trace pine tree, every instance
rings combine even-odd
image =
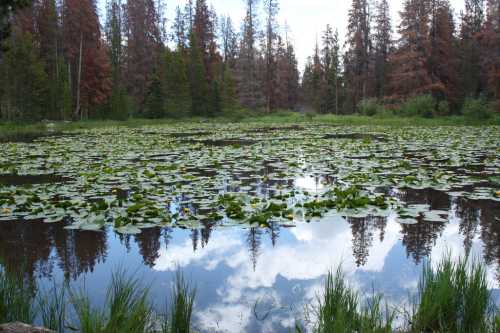
[[[241,44],[237,67],[238,67],[238,75],[237,79],[239,100],[241,105],[250,108],[255,109],[263,105],[263,98],[258,76],[256,43],[257,35],[257,0],[247,0],[246,16],[244,20]]]
[[[276,45],[278,25],[276,20],[279,10],[278,0],[264,0],[264,4],[266,15],[266,34],[265,57],[265,76],[264,81],[266,104],[266,108],[267,112],[271,112],[275,108],[277,103],[276,98],[277,74]]]
[[[10,34],[11,30],[11,23],[10,19],[16,11],[20,9],[25,8],[31,5],[32,0],[3,0],[0,4],[0,52],[2,49],[6,46],[2,44],[4,40],[6,40]],[[0,53],[0,60],[1,58],[1,51]]]
[[[128,92],[133,97],[140,113],[143,106],[155,68],[159,66],[161,52],[162,38],[160,29],[161,22],[158,21],[159,16],[156,11],[154,0],[128,0],[124,12],[124,21],[126,45],[126,58],[125,62]]]
[[[74,118],[79,119],[88,118],[91,107],[102,104],[108,97],[111,90],[111,81],[109,77],[110,68],[108,58],[102,43],[100,31],[100,26],[96,6],[94,0],[66,0],[63,8],[65,20],[64,29],[64,43],[65,55],[70,67],[70,72],[72,91],[72,95],[74,98]]]
[[[481,74],[480,53],[480,47],[478,39],[479,34],[483,26],[484,20],[484,0],[465,0],[465,11],[462,15],[462,21],[460,31],[460,74],[462,95],[465,97],[479,97],[481,93],[484,89],[483,84],[483,79]]]
[[[191,105],[191,100],[189,88],[189,83],[187,75],[188,70],[184,58],[183,50],[180,47],[178,50],[173,52],[167,49],[164,58],[165,63],[164,80],[164,85],[166,101],[165,111],[168,116],[175,117],[179,117],[186,116],[189,112]]]
[[[236,86],[232,73],[233,71],[227,64],[224,72],[222,84],[222,109],[231,109],[237,105]]]
[[[320,113],[332,113],[339,114],[339,96],[340,70],[340,61],[339,56],[340,50],[338,32],[333,33],[333,30],[330,25],[327,25],[323,38],[322,60],[321,58],[323,69],[322,75],[323,74],[320,91],[321,95]]]
[[[369,97],[370,93],[369,80],[370,74],[371,40],[371,33],[370,29],[371,23],[371,19],[369,13],[369,6],[367,0],[353,0],[351,8],[349,12],[349,18],[347,38],[346,42],[348,47],[345,57],[345,75],[349,91],[348,90],[349,98],[348,109],[354,112],[359,102]]]
[[[458,79],[457,75],[458,67],[458,62],[455,37],[454,34],[455,27],[450,4],[447,0],[433,0],[431,3],[431,10],[432,20],[430,34],[431,51],[428,62],[430,76],[433,83],[432,93],[436,100],[450,103],[456,109],[458,105]]]
[[[162,71],[158,69],[152,76],[152,78],[146,98],[145,102],[144,113],[147,118],[156,119],[164,117],[164,105],[165,107],[164,90],[161,78]]]
[[[392,94],[392,98],[397,102],[416,95],[430,93],[432,86],[432,82],[428,70],[428,56],[431,51],[431,46],[429,36],[429,24],[430,20],[429,13],[429,2],[426,0],[406,0],[401,15],[401,22],[398,30],[400,35],[396,51],[391,58],[391,63],[392,71],[390,77],[390,87]]]
[[[208,104],[209,100],[209,92],[204,65],[202,52],[199,46],[197,37],[195,32],[193,31],[190,36],[190,48],[189,75],[189,79],[191,98],[191,114],[195,116],[207,116],[209,112]]]
[[[487,17],[481,32],[478,36],[478,39],[481,46],[481,62],[482,72],[485,74],[487,87],[485,93],[495,101],[495,108],[497,112],[500,112],[500,0],[489,0],[487,4]]]
[[[7,44],[7,51],[4,58],[0,64],[0,71],[2,79],[0,82],[2,95],[0,99],[2,103],[1,106],[1,112],[2,118],[9,120],[22,120],[32,122],[41,120],[44,116],[47,108],[46,97],[48,93],[48,78],[44,68],[44,64],[38,56],[38,52],[35,48],[33,38],[30,33],[19,31],[14,31]]]
[[[388,93],[387,89],[389,72],[389,58],[392,47],[392,30],[389,5],[387,0],[379,0],[376,9],[375,19],[374,36],[374,84],[375,96],[379,98],[384,97]]]
[[[122,33],[123,29],[122,14],[122,4],[121,0],[109,0],[107,7],[106,30],[106,38],[108,45],[108,52],[111,65],[112,79],[112,90],[109,102],[109,117],[116,119],[126,119],[129,115],[128,99],[125,88],[122,82],[122,77],[124,57],[123,38]]]

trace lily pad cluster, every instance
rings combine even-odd
[[[432,222],[447,222],[446,212],[431,209],[429,205],[416,206],[405,198],[405,192],[433,189],[454,198],[500,201],[500,130],[495,127],[478,128],[470,127],[417,128],[305,126],[296,127],[273,125],[240,124],[224,125],[187,124],[182,126],[153,126],[136,129],[119,127],[91,130],[54,137],[43,138],[32,143],[0,143],[0,220],[64,222],[72,229],[100,230],[108,225],[123,233],[137,233],[144,228],[170,225],[187,228],[202,228],[207,223],[223,226],[239,225],[267,227],[271,223],[289,225],[333,214],[356,217],[397,215],[401,223],[411,223],[421,219]]]

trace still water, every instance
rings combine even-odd
[[[345,218],[336,215],[323,217],[320,221],[298,223],[295,227],[279,227],[266,229],[233,227],[196,229],[166,228],[146,229],[139,235],[120,235],[109,228],[101,232],[65,230],[62,223],[53,224],[13,221],[0,223],[0,264],[8,270],[14,272],[21,270],[42,286],[50,286],[53,280],[59,281],[68,280],[76,287],[85,286],[96,304],[104,301],[105,286],[113,271],[123,267],[134,273],[149,287],[159,310],[163,309],[177,270],[181,269],[187,278],[197,289],[195,325],[202,332],[287,332],[294,326],[295,320],[303,318],[304,306],[312,302],[320,290],[326,272],[341,265],[351,283],[365,295],[382,291],[390,302],[402,304],[416,288],[423,261],[430,259],[434,262],[449,252],[454,256],[468,254],[481,258],[488,264],[488,281],[498,303],[500,291],[500,210],[497,202],[456,199],[432,190],[402,192],[408,201],[429,204],[433,209],[448,210],[448,223],[419,222],[415,224],[400,224],[393,214],[387,218]],[[311,179],[301,179],[302,186],[309,186]]]

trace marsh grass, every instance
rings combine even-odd
[[[346,279],[340,267],[335,273],[329,272],[325,281],[322,295],[318,296],[317,303],[313,310],[317,317],[317,321],[312,330],[314,333],[346,332],[354,332],[379,333],[392,332],[392,324],[395,316],[393,311],[390,311],[388,306],[382,304],[382,295],[373,295],[363,306],[359,294],[347,284]],[[302,332],[305,330],[297,326],[295,331]]]
[[[21,321],[29,323],[33,322],[35,315],[35,311],[33,306],[34,290],[33,286],[22,277],[15,276],[7,274],[6,272],[0,269],[0,323],[3,323],[15,321]]]
[[[53,285],[50,289],[40,291],[37,295],[36,300],[39,318],[40,317],[44,327],[48,328],[57,332],[65,332],[67,305],[67,292],[69,288],[67,284],[58,285],[55,281]]]
[[[485,267],[476,260],[470,260],[466,258],[461,258],[456,261],[452,260],[449,254],[439,262],[436,268],[432,268],[429,262],[425,266],[420,280],[418,294],[418,302],[415,306],[411,320],[411,327],[413,332],[486,332],[493,327],[491,296],[487,286]]]
[[[133,277],[126,275],[121,269],[112,275],[111,281],[107,289],[107,294],[105,303],[101,308],[92,307],[89,297],[84,289],[70,293],[70,299],[75,311],[79,325],[79,331],[82,333],[117,333],[124,332],[137,333],[148,332],[153,314],[152,306],[148,300],[149,294],[149,290],[140,286],[139,280]]]
[[[173,287],[172,288],[170,305],[167,305],[167,311],[162,326],[162,333],[187,333],[191,332],[191,325],[194,302],[195,301],[196,289],[191,287],[186,281],[179,270],[176,275],[176,279]]]

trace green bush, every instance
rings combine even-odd
[[[467,118],[473,120],[486,120],[492,118],[492,111],[491,104],[487,100],[483,98],[477,99],[468,98],[465,102],[462,109],[462,114]]]
[[[434,116],[436,103],[435,99],[430,95],[422,95],[418,96],[408,99],[400,108],[400,115],[405,116],[412,117],[419,116],[427,118],[431,118]]]
[[[384,110],[383,106],[378,103],[377,99],[373,98],[369,98],[371,99],[366,99],[360,102],[358,106],[358,112],[363,115],[368,116],[374,116],[380,113]]]

